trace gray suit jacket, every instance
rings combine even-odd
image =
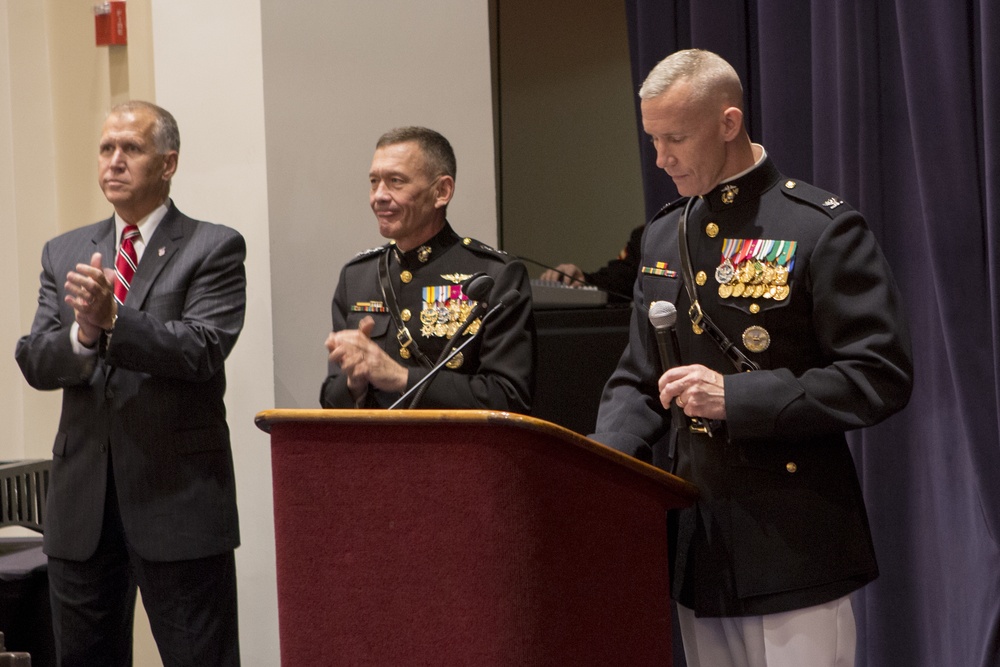
[[[102,342],[100,355],[88,357],[73,353],[69,333],[75,314],[64,302],[66,274],[79,263],[87,263],[93,252],[102,252],[105,267],[113,264],[116,242],[112,218],[63,234],[44,245],[38,307],[30,334],[17,341],[16,358],[28,383],[39,390],[63,389],[62,411],[55,441],[45,524],[45,553],[65,559],[84,560],[94,552],[100,536],[110,455],[124,528],[130,544],[143,558],[162,561],[184,560],[218,554],[237,547],[239,540],[233,463],[223,398],[226,385],[224,363],[243,326],[245,306],[245,243],[241,235],[230,228],[187,218],[172,205],[149,241],[110,339]]]

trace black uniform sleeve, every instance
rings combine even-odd
[[[805,334],[814,337],[826,364],[799,370],[790,364],[770,370],[728,375],[724,378],[728,427],[731,438],[796,437],[849,430],[875,424],[905,406],[911,393],[913,372],[910,342],[900,296],[886,261],[861,215],[852,211],[834,220],[819,240],[811,258],[808,279],[811,286],[813,330]]]
[[[609,293],[609,300],[613,302],[625,302],[630,300],[633,288],[639,269],[641,253],[641,240],[645,225],[636,228],[632,231],[626,246],[618,258],[611,260],[603,267],[592,273],[583,273],[586,281]]]

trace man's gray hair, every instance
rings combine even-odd
[[[448,175],[455,179],[457,168],[455,155],[452,147],[446,138],[438,132],[424,127],[413,126],[392,129],[381,136],[376,145],[376,149],[388,146],[412,141],[419,145],[425,158],[427,167],[431,176]]]
[[[164,154],[171,151],[179,152],[180,144],[179,130],[176,121],[172,115],[163,108],[149,102],[138,100],[131,100],[114,106],[109,113],[108,116],[145,111],[152,113],[154,117],[153,138],[157,153]]]
[[[657,98],[679,82],[686,81],[691,84],[693,97],[696,102],[701,102],[711,96],[719,96],[728,105],[743,109],[743,99],[742,86],[738,75],[732,66],[720,56],[712,52],[699,49],[688,49],[673,53],[658,63],[651,71],[640,88],[639,97],[644,100]]]

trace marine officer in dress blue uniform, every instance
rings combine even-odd
[[[428,383],[419,405],[426,408],[474,408],[529,412],[535,373],[535,333],[528,276],[524,264],[480,242],[454,233],[445,215],[455,190],[456,159],[450,143],[441,134],[423,127],[403,127],[388,132],[378,140],[370,172],[370,202],[383,237],[391,240],[387,245],[360,253],[343,267],[332,305],[333,330],[325,341],[329,354],[329,374],[322,387],[320,399],[324,407],[387,407],[428,373],[450,340],[456,348],[464,339],[478,335],[447,367]],[[477,317],[463,333],[462,326],[477,304],[462,292],[462,283],[480,271],[492,277],[495,283],[486,300],[488,306],[515,289],[518,295],[478,331],[481,321]]]
[[[672,597],[676,600],[686,655],[690,667],[854,665],[855,623],[849,594],[878,576],[874,552],[859,482],[843,432],[877,423],[905,406],[912,386],[912,355],[900,297],[887,263],[863,217],[840,198],[780,174],[762,146],[751,143],[743,123],[742,88],[735,70],[717,54],[689,49],[669,56],[654,68],[640,89],[643,126],[657,150],[657,165],[671,176],[684,199],[666,207],[649,223],[643,239],[630,342],[604,392],[594,438],[672,471],[699,486],[700,498],[692,507],[669,513]],[[663,372],[648,308],[656,301],[670,301],[680,316],[676,327],[682,365]],[[671,403],[683,409],[684,422],[671,424]]]

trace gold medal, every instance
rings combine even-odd
[[[743,296],[746,286],[743,282],[738,282],[733,286],[732,293],[732,297],[737,298]]]
[[[763,295],[765,288],[764,284],[758,284],[754,286],[752,298],[759,298]]]
[[[453,321],[448,324],[446,330],[446,335],[448,339],[453,338],[455,334],[458,330],[460,325],[459,325],[458,321]]]
[[[728,298],[732,296],[733,290],[733,286],[726,284],[720,284],[718,290],[719,296],[724,299]]]
[[[435,307],[431,306],[423,309],[420,314],[420,320],[423,325],[432,325],[436,323],[437,319],[437,311]]]
[[[742,338],[744,345],[750,352],[759,353],[764,351],[769,347],[770,341],[770,335],[762,326],[755,325],[746,329],[743,333]]]
[[[777,301],[782,301],[788,297],[790,293],[790,288],[785,285],[778,285],[773,298]]]
[[[458,352],[453,358],[446,363],[446,367],[450,369],[456,369],[462,366],[464,361],[464,357],[462,353]]]
[[[444,337],[447,332],[447,324],[439,322],[434,328],[434,335],[438,337]]]
[[[782,286],[787,284],[788,276],[788,271],[787,267],[778,265],[775,269],[775,277],[774,281],[777,286]]]

